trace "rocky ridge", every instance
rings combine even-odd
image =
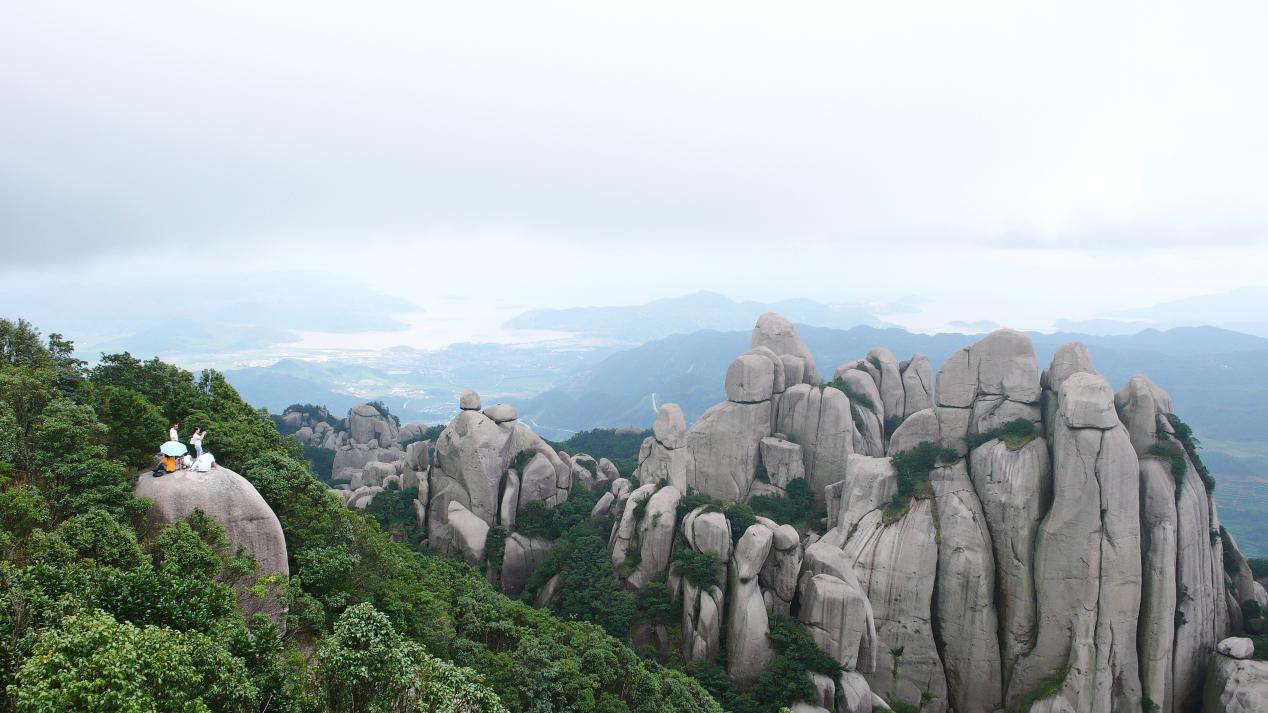
[[[510,404],[482,408],[478,395],[463,394],[461,411],[433,444],[413,443],[396,457],[379,455],[391,430],[377,423],[361,424],[347,446],[375,444],[373,454],[338,491],[351,506],[363,506],[383,487],[417,487],[416,516],[431,546],[457,553],[512,595],[520,593],[553,544],[515,531],[517,513],[559,507],[577,486],[601,493],[591,515],[612,518],[608,549],[622,586],[635,591],[662,580],[683,604],[678,640],[659,643],[689,662],[713,663],[725,655],[727,671],[741,689],[753,684],[775,657],[768,635],[774,616],[789,616],[802,624],[843,671],[835,678],[808,673],[817,695],[799,708],[847,713],[899,706],[928,713],[1018,711],[1200,711],[1243,710],[1266,680],[1256,663],[1216,652],[1230,632],[1263,630],[1268,598],[1219,522],[1206,474],[1167,393],[1139,375],[1116,393],[1079,343],[1064,346],[1042,373],[1027,335],[1002,329],[953,355],[936,372],[923,354],[901,361],[883,347],[836,368],[830,384],[821,383],[813,357],[787,319],[768,313],[754,327],[751,347],[726,371],[725,399],[688,428],[677,405],[663,405],[630,480],[589,456],[559,453],[521,424]],[[726,504],[789,496],[802,483],[826,516],[791,524],[758,517],[740,531],[717,504],[680,508],[685,499]],[[693,581],[675,564],[678,551],[715,557],[718,576]],[[540,606],[558,590],[557,578],[534,592]],[[490,532],[499,532],[499,557],[489,556]]]

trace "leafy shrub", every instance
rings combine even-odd
[[[1068,670],[1062,670],[1056,677],[1024,694],[1020,699],[1018,705],[1018,713],[1028,713],[1035,704],[1057,693],[1063,684],[1068,674]]]
[[[706,506],[706,511],[722,511],[725,505],[721,501],[689,488],[688,493],[681,497],[676,512],[676,520],[680,521],[688,514],[699,507]]]
[[[803,478],[795,478],[789,482],[784,497],[766,495],[752,496],[748,502],[755,514],[772,519],[782,524],[791,524],[803,533],[817,525],[819,520],[827,514],[821,509],[815,509],[813,501],[813,492],[808,482]]]
[[[858,405],[875,412],[877,408],[875,403],[868,395],[853,391],[847,382],[838,376],[825,386],[834,388],[846,394],[849,398],[852,405]]]
[[[969,449],[974,449],[994,439],[999,439],[1005,443],[1009,450],[1015,451],[1026,445],[1037,436],[1035,424],[1027,418],[1018,418],[1007,422],[995,428],[979,434],[969,434],[966,439],[966,443]]]
[[[182,632],[154,626],[136,626],[99,611],[67,617],[59,628],[46,630],[35,639],[33,653],[19,666],[10,695],[16,709],[29,713],[52,713],[71,710],[129,711],[134,710],[247,710],[260,693],[251,682],[244,663],[211,637],[195,632]]]
[[[724,570],[725,563],[713,552],[698,553],[683,543],[675,551],[671,560],[675,572],[682,576],[693,585],[701,589],[707,589],[720,583],[720,572]]]
[[[334,450],[310,445],[302,445],[302,456],[319,480],[325,483],[331,483],[333,476],[333,466],[336,453]]]
[[[1253,576],[1257,579],[1262,579],[1268,577],[1268,558],[1258,557],[1251,557],[1246,559]]]
[[[527,466],[537,455],[537,451],[531,447],[520,451],[512,458],[507,468],[513,470],[522,475]]]
[[[1208,493],[1213,492],[1215,488],[1215,481],[1209,470],[1202,461],[1198,451],[1200,447],[1200,442],[1193,433],[1192,428],[1185,423],[1177,416],[1173,414],[1167,414],[1167,418],[1175,433],[1175,438],[1180,442],[1202,481]]]
[[[932,494],[928,484],[928,478],[932,470],[940,463],[952,462],[959,457],[954,450],[940,447],[933,442],[923,441],[911,449],[895,454],[891,459],[897,478],[897,489],[885,511],[883,521],[889,524],[899,519],[908,511],[912,497],[927,497]]]
[[[756,523],[756,515],[752,507],[747,504],[727,504],[723,507],[722,511],[730,526],[733,542],[738,542],[748,528]]]
[[[1170,463],[1170,468],[1175,484],[1175,498],[1177,502],[1181,499],[1183,492],[1185,477],[1187,473],[1187,461],[1183,449],[1177,444],[1159,441],[1151,445],[1147,451],[1147,455],[1166,460]]]
[[[585,453],[593,455],[596,459],[606,457],[617,467],[619,473],[627,477],[631,475],[637,467],[639,452],[643,441],[653,433],[649,430],[643,430],[600,428],[578,432],[563,442],[548,441],[552,448],[572,454]]]
[[[891,437],[902,423],[904,419],[901,415],[892,415],[886,417],[882,425],[884,436],[887,439]]]
[[[506,539],[508,534],[505,528],[499,524],[493,524],[489,529],[486,537],[485,548],[485,555],[486,561],[491,571],[499,573],[501,572],[505,550]]]

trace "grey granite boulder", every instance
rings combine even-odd
[[[1261,713],[1268,709],[1268,662],[1238,659],[1217,653],[1212,655],[1204,691],[1204,713]]]
[[[728,400],[739,403],[755,403],[769,400],[774,395],[774,365],[768,357],[758,354],[745,354],[735,359],[728,369],[725,380],[725,392]]]
[[[727,591],[728,601],[726,650],[727,654],[727,671],[740,689],[745,690],[753,684],[775,657],[767,636],[769,625],[766,606],[759,586],[758,577],[773,543],[773,533],[767,528],[756,523],[747,529],[736,545],[729,570]]]
[[[696,423],[688,434],[687,487],[729,502],[741,502],[747,498],[754,484],[759,457],[758,448],[760,440],[772,433],[772,409],[769,401],[751,404],[745,404],[727,401],[710,408]]]
[[[932,365],[928,357],[921,353],[916,353],[901,372],[904,395],[904,407],[902,415],[905,419],[920,411],[933,406],[933,380]]]
[[[255,581],[279,574],[283,579],[289,575],[286,541],[279,520],[264,499],[246,479],[226,467],[219,466],[206,473],[183,470],[156,478],[145,472],[137,477],[134,496],[154,503],[145,515],[152,524],[165,525],[184,519],[198,509],[224,526],[226,538],[231,545],[249,553],[258,564],[252,577],[236,584],[238,604],[248,615],[258,611],[278,622],[286,612],[278,587],[265,587],[265,594],[259,597],[253,589]]]
[[[485,415],[496,423],[505,423],[517,420],[517,410],[513,404],[499,403],[488,407],[482,411]]]
[[[844,392],[834,388],[820,388],[802,384],[792,386],[781,395],[776,412],[774,429],[786,435],[786,440],[799,445],[801,452],[804,474],[814,493],[817,502],[824,502],[826,487],[844,478],[844,467],[847,456],[854,451],[854,421],[851,415],[851,404]],[[768,465],[768,475],[772,468]]]
[[[760,316],[753,330],[751,342],[751,347],[765,347],[780,356],[785,365],[785,386],[790,387],[797,383],[818,383],[818,376],[813,356],[798,334],[794,326],[785,318],[775,313],[767,313]]]

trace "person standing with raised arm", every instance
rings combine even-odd
[[[197,427],[191,436],[189,443],[195,450],[198,458],[203,454],[203,440],[206,434],[205,430],[197,429]]]

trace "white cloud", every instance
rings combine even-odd
[[[1258,279],[1244,265],[1268,246],[1268,83],[1267,6],[1257,2],[807,3],[381,3],[341,6],[307,3],[75,3],[53,1],[0,8],[0,155],[0,242],[9,268],[66,276],[69,264],[124,260],[141,272],[149,256],[197,252],[216,265],[265,269],[278,265],[356,273],[340,279],[386,282],[401,294],[449,292],[535,304],[610,303],[712,288],[742,297],[886,298],[912,292],[994,308],[986,290],[1018,270],[1017,288],[1053,292],[1075,283],[1105,299],[1149,302],[1158,278],[1118,266],[1141,261],[1176,278],[1174,290],[1195,294],[1208,283]],[[1232,245],[1242,257],[1208,248]]]

